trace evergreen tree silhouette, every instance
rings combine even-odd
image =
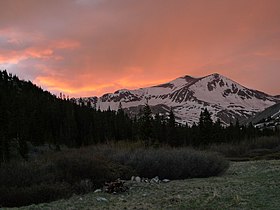
[[[178,136],[176,130],[176,123],[175,116],[173,112],[172,107],[170,109],[168,118],[167,123],[167,131],[168,129],[167,137],[169,145],[174,146],[179,146],[179,144],[180,144],[178,139],[177,138]]]
[[[213,132],[212,134],[213,128],[213,122],[211,118],[211,115],[207,109],[206,108],[201,112],[199,120],[199,143],[197,144],[202,145],[206,145],[211,143],[214,141],[213,138]]]
[[[141,136],[144,142],[146,148],[147,147],[150,145],[150,144],[152,140],[152,112],[148,103],[146,103],[143,109],[143,112],[141,117],[140,118],[140,122]]]

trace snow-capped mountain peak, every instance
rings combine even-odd
[[[120,101],[125,111],[132,115],[136,115],[142,105],[148,102],[154,112],[158,112],[165,114],[172,108],[177,120],[182,123],[189,123],[187,124],[197,123],[199,118],[200,113],[203,108],[207,108],[212,114],[214,121],[218,118],[226,124],[237,119],[241,120],[245,119],[258,112],[274,104],[280,100],[278,97],[271,96],[259,91],[249,89],[218,73],[199,78],[195,78],[188,75],[178,78],[167,83],[161,84],[156,86],[131,90],[124,89],[116,91],[113,93],[106,94],[99,98],[95,97],[87,98],[82,99],[85,101],[89,101],[93,106],[102,110],[107,110],[109,106],[113,111],[118,109]]]

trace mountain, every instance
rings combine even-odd
[[[252,123],[255,127],[260,128],[275,128],[275,126],[280,126],[280,103],[276,104],[274,104],[274,105],[267,108],[263,111],[258,113],[254,116],[246,120],[246,124]]]
[[[160,113],[166,115],[172,106],[172,108],[178,122],[192,124],[197,123],[202,109],[207,108],[212,114],[213,121],[220,118],[223,124],[228,124],[237,120],[235,119],[243,120],[248,118],[254,114],[261,111],[270,106],[280,101],[280,98],[269,95],[265,93],[247,88],[222,75],[216,73],[200,78],[196,78],[189,76],[180,77],[170,82],[155,86],[133,90],[122,89],[115,92],[106,94],[100,97],[90,97],[77,100],[77,101],[87,103],[98,109],[105,110],[109,108],[113,110],[117,110],[121,103],[123,109],[131,115],[137,114],[139,110],[147,101],[154,113]]]

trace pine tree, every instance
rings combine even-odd
[[[206,108],[201,112],[199,120],[199,144],[204,145],[212,143],[214,141],[213,136],[213,132],[212,134],[213,128],[213,122],[211,118],[211,115],[207,109]]]
[[[237,143],[240,143],[241,139],[241,129],[240,124],[238,119],[237,118],[234,128],[234,133],[233,134],[235,139],[233,140]]]
[[[178,136],[176,130],[176,123],[175,116],[173,112],[172,107],[169,112],[169,114],[167,124],[168,134],[167,132],[167,137],[169,145],[174,146],[179,146],[180,143],[178,139],[177,140]]]
[[[192,146],[199,146],[200,144],[200,139],[199,126],[197,126],[195,122],[194,122],[191,128],[190,133],[190,141]]]
[[[166,140],[166,132],[165,121],[164,117],[159,114],[158,112],[155,116],[153,128],[154,137],[158,143],[158,144],[162,144],[167,143]]]
[[[220,119],[218,118],[216,122],[213,125],[213,142],[220,143],[224,140],[223,138],[225,137],[223,136],[224,134],[222,125]]]
[[[191,128],[189,127],[187,123],[186,122],[185,129],[185,145],[187,146],[191,146],[192,145],[191,136]]]
[[[141,136],[144,141],[145,147],[148,147],[150,144],[152,140],[152,112],[148,103],[146,103],[143,109],[143,113],[141,117],[140,117],[141,135]]]

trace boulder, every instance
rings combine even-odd
[[[136,176],[135,179],[136,182],[140,183],[141,182],[141,178],[138,176]]]

